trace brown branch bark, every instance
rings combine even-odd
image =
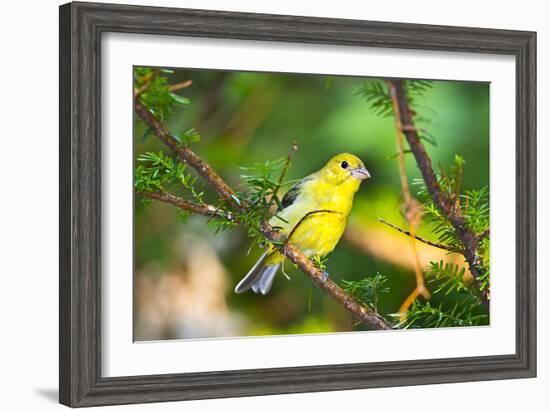
[[[459,239],[463,245],[463,254],[468,264],[470,270],[475,279],[479,278],[482,274],[478,265],[478,258],[476,254],[478,243],[478,237],[466,225],[465,221],[460,209],[454,201],[443,193],[433,170],[431,161],[421,140],[414,124],[413,116],[408,103],[407,94],[403,80],[389,80],[389,85],[391,96],[395,100],[397,107],[401,129],[411,149],[431,197],[436,205],[451,224],[455,230]],[[482,292],[483,302],[488,306],[489,296],[488,291]],[[473,282],[477,284],[477,280]]]
[[[135,103],[135,111],[159,139],[179,156],[180,160],[187,163],[196,170],[199,175],[213,187],[219,196],[229,201],[237,212],[245,212],[246,204],[235,200],[235,192],[214,170],[210,165],[205,162],[187,146],[180,146],[175,139],[171,137],[167,130],[136,98]],[[286,243],[280,247],[279,251],[297,265],[318,287],[322,289],[362,322],[374,329],[385,330],[393,329],[391,325],[381,316],[369,308],[359,303],[348,295],[343,289],[330,279],[323,280],[323,273],[300,251],[289,243]],[[189,207],[197,205],[171,195],[159,194],[156,199],[179,206],[191,211]],[[272,242],[279,242],[283,239],[274,231],[268,223],[264,222],[258,229],[266,239]],[[202,207],[200,210],[206,212]]]

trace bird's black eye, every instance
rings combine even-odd
[[[343,169],[347,169],[349,165],[347,161],[343,161],[341,162],[341,166]]]

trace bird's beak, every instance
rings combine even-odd
[[[367,179],[371,177],[370,173],[364,168],[356,168],[351,171],[351,175],[355,178],[361,180]]]

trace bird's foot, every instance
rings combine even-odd
[[[329,276],[329,275],[328,271],[324,270],[322,270],[321,283],[323,284],[328,280]]]

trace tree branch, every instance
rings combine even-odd
[[[324,280],[324,276],[303,253],[289,243],[285,243],[283,238],[273,230],[269,223],[265,221],[257,228],[266,239],[273,243],[284,243],[279,248],[279,251],[297,265],[320,288],[332,297],[357,318],[364,323],[374,329],[385,330],[393,329],[391,325],[381,316],[369,308],[359,303],[348,295],[343,289],[330,279]],[[163,125],[139,102],[139,98],[135,98],[135,110],[138,115],[160,140],[178,155],[180,160],[187,163],[196,170],[199,175],[213,187],[220,197],[227,200],[238,213],[245,213],[247,205],[239,201],[235,195],[235,191],[205,162],[187,146],[180,146]],[[200,206],[169,194],[158,194],[156,199],[178,206],[190,211],[192,207]],[[208,209],[200,208],[201,214],[209,214]]]
[[[446,195],[442,191],[432,167],[431,160],[427,153],[425,148],[420,139],[417,128],[414,126],[413,115],[409,106],[406,91],[403,80],[389,80],[389,85],[391,96],[394,101],[399,114],[398,119],[400,123],[401,129],[406,138],[413,153],[416,161],[431,197],[436,205],[451,224],[455,230],[459,239],[463,245],[464,250],[463,254],[475,279],[479,278],[482,274],[478,265],[478,258],[476,254],[478,243],[478,237],[467,227],[459,206]],[[488,306],[489,295],[488,290],[482,293],[484,303]],[[478,282],[474,279],[474,283],[478,286]]]

